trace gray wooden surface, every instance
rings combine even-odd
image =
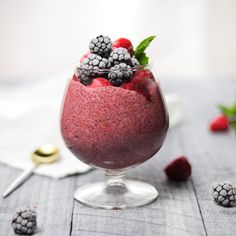
[[[137,236],[172,235],[236,235],[236,208],[225,208],[215,205],[212,201],[210,189],[211,184],[217,181],[228,180],[236,184],[236,135],[232,132],[221,134],[211,134],[207,129],[208,120],[217,112],[215,105],[221,102],[229,104],[236,100],[236,80],[223,79],[221,80],[166,80],[161,82],[165,92],[180,94],[184,105],[184,115],[182,123],[170,131],[163,147],[156,157],[129,172],[128,177],[146,181],[156,186],[160,194],[157,200],[149,205],[135,209],[112,211],[87,208],[74,201],[73,194],[77,186],[102,179],[102,173],[96,170],[80,176],[67,177],[61,180],[54,180],[46,177],[34,176],[6,199],[0,199],[0,236],[14,235],[10,225],[11,218],[16,208],[27,204],[37,206],[39,230],[36,235],[57,236],[77,235],[82,236],[133,235]],[[163,169],[169,161],[179,155],[185,154],[190,159],[193,169],[192,177],[186,182],[179,183],[167,181]],[[6,188],[21,171],[0,165],[0,193]]]

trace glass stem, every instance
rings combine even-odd
[[[119,187],[125,187],[124,177],[126,173],[126,171],[122,171],[106,170],[105,173],[107,187],[117,186],[117,187],[121,186]]]

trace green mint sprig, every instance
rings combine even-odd
[[[146,55],[145,51],[150,44],[156,36],[150,36],[148,37],[141,42],[136,48],[134,52],[134,54],[135,58],[139,61],[140,65],[147,65],[149,61],[149,57]]]
[[[235,102],[232,106],[218,105],[218,107],[222,114],[224,114],[229,119],[230,123],[230,125],[234,130],[236,133],[236,104]]]

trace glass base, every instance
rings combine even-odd
[[[77,189],[73,197],[82,204],[91,207],[95,208],[108,209],[121,209],[132,208],[145,205],[150,203],[156,199],[158,195],[156,188],[149,184],[138,181],[128,180],[123,180],[119,179],[118,181],[108,182],[99,182],[82,186]]]

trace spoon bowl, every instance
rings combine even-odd
[[[59,151],[57,147],[53,145],[49,144],[45,144],[35,150],[32,154],[32,160],[37,164],[45,164],[54,162],[58,160],[59,158]]]

